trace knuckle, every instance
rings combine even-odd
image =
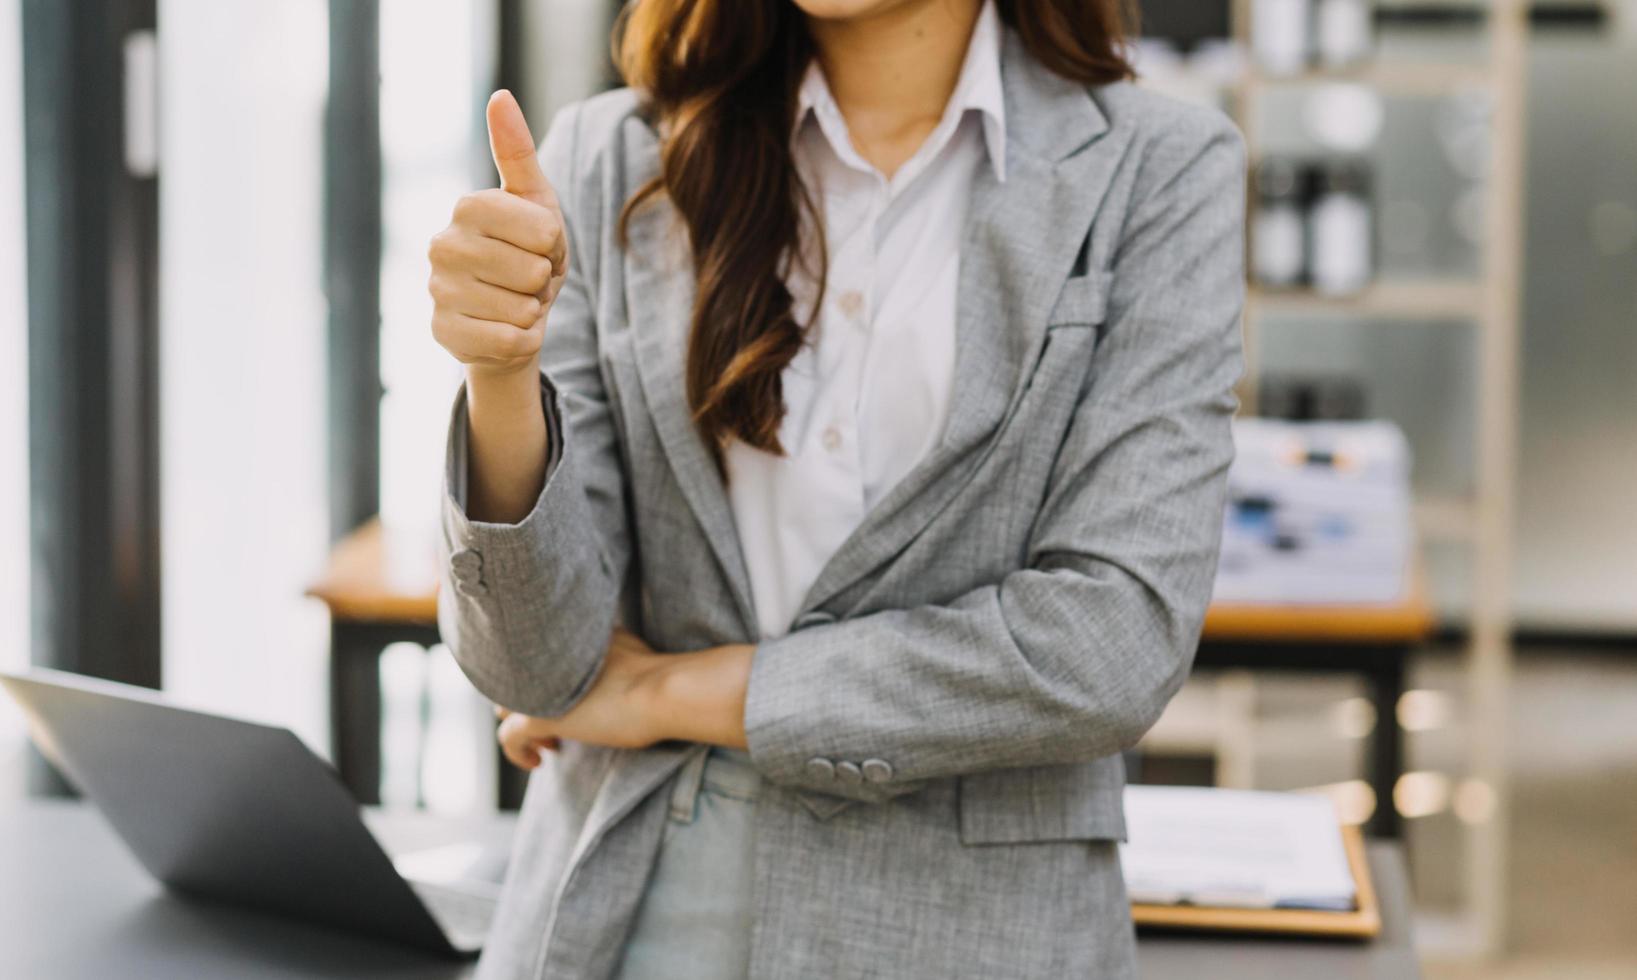
[[[544,257],[536,256],[529,260],[526,272],[526,282],[531,292],[537,292],[544,287],[553,274],[553,264],[550,259]]]
[[[507,349],[504,355],[509,358],[525,357],[533,354],[539,349],[540,343],[539,331],[530,330],[518,330],[508,337],[505,345]]]
[[[467,193],[458,198],[453,213],[454,223],[462,225],[474,224],[483,216],[494,209],[494,189],[487,189]]]
[[[454,339],[452,333],[452,324],[449,317],[441,312],[435,312],[431,320],[431,331],[434,341],[446,349],[454,352],[452,346]]]
[[[549,243],[555,246],[563,239],[563,228],[561,220],[555,212],[548,208],[541,208],[539,220],[542,232]]]
[[[434,267],[452,265],[461,254],[456,231],[451,227],[443,230],[432,236],[428,248],[428,258]]]
[[[517,326],[526,328],[532,325],[539,317],[542,311],[542,305],[537,298],[531,296],[522,298],[518,304],[515,313]]]

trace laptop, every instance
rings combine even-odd
[[[289,730],[175,707],[151,690],[38,667],[25,675],[0,674],[0,684],[20,703],[38,748],[96,805],[149,873],[175,893],[254,908],[454,956],[473,956],[480,950],[493,915],[499,885],[493,879],[413,880],[404,876],[365,826],[358,806],[329,764],[317,757]]]

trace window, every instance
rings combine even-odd
[[[401,0],[381,5],[379,25],[382,216],[380,371],[384,392],[380,410],[380,509],[384,521],[435,547],[445,435],[450,404],[462,372],[431,337],[427,244],[447,222],[457,197],[482,184],[476,172],[483,155],[482,112],[491,65],[481,56],[495,28],[494,0]],[[494,798],[493,716],[461,675],[446,649],[390,648],[381,660],[383,693],[382,800],[389,804],[421,803],[447,813],[484,807]]]
[[[289,726],[320,752],[327,748],[327,624],[321,607],[301,592],[323,563],[327,536],[325,377],[326,304],[321,290],[323,119],[327,84],[328,14],[325,0],[226,5],[212,0],[162,0],[158,9],[161,74],[161,392],[164,595],[164,675],[166,691],[184,702]]]
[[[492,7],[489,3],[416,1],[381,4],[380,27],[383,251],[381,266],[381,374],[385,392],[381,408],[381,513],[386,522],[423,532],[430,549],[437,521],[445,433],[450,403],[461,376],[457,364],[433,341],[430,331],[432,304],[426,286],[429,269],[426,250],[431,237],[447,224],[457,197],[481,185],[474,172],[482,150],[482,110],[487,93],[475,61],[477,31],[494,29],[478,19]]]

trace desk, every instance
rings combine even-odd
[[[1397,704],[1404,690],[1405,668],[1409,653],[1430,636],[1434,618],[1418,573],[1406,598],[1402,602],[1353,606],[1213,605],[1207,613],[1194,667],[1351,674],[1364,678],[1376,717],[1365,770],[1377,804],[1365,828],[1370,834],[1398,837],[1402,825],[1393,802],[1393,790],[1404,769],[1402,731],[1397,719]]]
[[[423,537],[387,528],[373,518],[341,540],[330,553],[328,566],[306,594],[325,602],[331,617],[330,700],[332,758],[344,783],[362,804],[380,803],[381,755],[380,739],[381,715],[380,654],[390,643],[407,642],[428,648],[440,642],[437,624],[437,574],[433,544]],[[497,750],[499,806],[505,810],[520,806],[527,775],[506,762]]]
[[[184,977],[245,980],[379,977],[400,980],[455,980],[470,976],[472,966],[256,913],[170,898],[144,873],[96,812],[77,802],[31,801],[0,812],[0,976],[60,980],[173,980]],[[1318,978],[1325,980],[1413,980],[1419,973],[1410,941],[1409,900],[1403,863],[1396,844],[1374,844],[1369,855],[1385,918],[1382,938],[1371,944],[1143,933],[1139,945],[1142,980]],[[510,816],[491,817],[476,823],[410,813],[371,813],[370,823],[389,850],[435,846],[478,833],[504,833],[510,828]]]

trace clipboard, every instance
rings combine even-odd
[[[1380,908],[1369,870],[1363,838],[1357,826],[1345,825],[1340,828],[1344,849],[1355,884],[1356,908],[1348,911],[1326,911],[1307,909],[1269,909],[1227,908],[1187,905],[1158,905],[1133,903],[1131,911],[1136,926],[1179,930],[1296,935],[1368,940],[1379,935],[1382,925]]]

